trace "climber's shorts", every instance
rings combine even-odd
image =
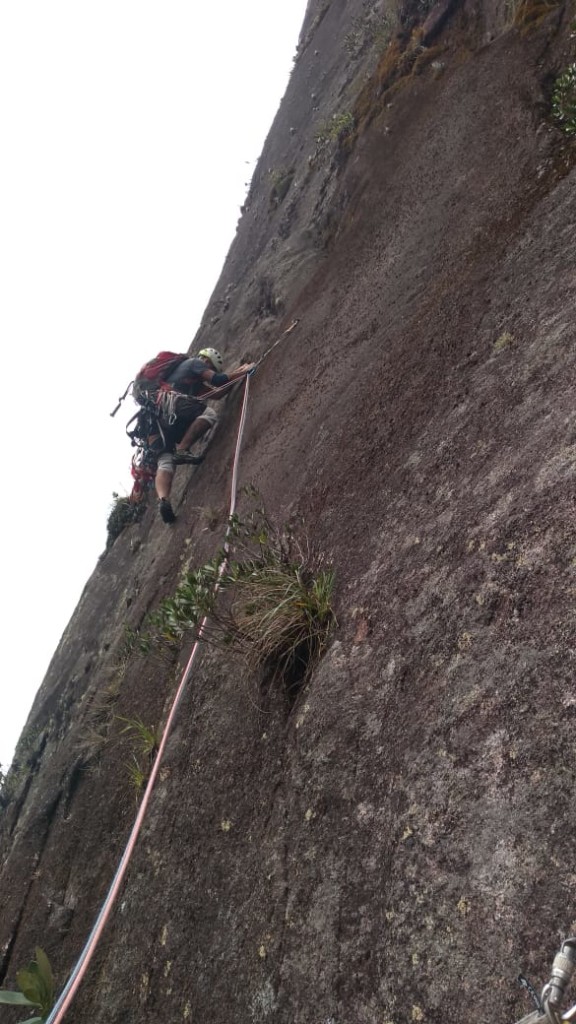
[[[164,452],[158,457],[157,466],[158,471],[163,471],[168,473],[173,474],[175,469],[171,452]]]
[[[216,422],[218,415],[213,408],[198,400],[187,396],[179,396],[174,406],[175,419],[171,422],[162,415],[159,421],[165,435],[170,442],[165,447],[179,443],[187,429],[195,420],[200,419],[207,420],[212,428]]]
[[[175,472],[171,453],[175,447],[182,439],[191,423],[201,419],[208,422],[210,430],[216,424],[218,417],[216,410],[202,403],[202,408],[200,413],[192,418],[178,417],[176,421],[168,427],[163,428],[164,439],[159,435],[154,435],[148,439],[148,446],[151,451],[158,455],[158,469],[171,473]]]
[[[210,406],[206,406],[204,410],[197,418],[205,420],[209,422],[211,429],[216,423],[218,418],[218,414],[215,409]]]

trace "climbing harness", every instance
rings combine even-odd
[[[200,625],[187,663],[185,667],[169,713],[161,740],[133,827],[110,887],[89,936],[64,988],[44,1024],[61,1024],[87,970],[117,898],[142,826],[160,769],[168,740],[179,707],[191,675],[194,662],[207,625],[208,616],[205,616]],[[235,514],[238,485],[238,471],[241,448],[247,413],[251,372],[246,377],[244,383],[244,394],[236,440],[233,463],[227,528],[223,548],[223,557],[219,568],[215,591],[219,589],[221,578],[228,563],[231,546],[230,539]],[[255,369],[281,341],[284,335],[290,333],[300,321],[296,320],[264,354],[256,365]],[[136,438],[141,427],[136,427],[133,433]]]
[[[576,936],[565,939],[553,961],[550,980],[545,984],[540,997],[528,980],[521,975],[518,979],[521,985],[528,991],[536,1006],[535,1010],[522,1018],[515,1024],[559,1024],[563,1021],[571,1021],[576,1019],[576,1004],[563,1014],[560,1010],[565,991],[571,979],[576,967]]]

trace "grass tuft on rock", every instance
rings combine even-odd
[[[172,596],[165,599],[147,621],[147,631],[141,638],[148,648],[160,645],[179,647],[186,632],[197,627],[208,616],[202,639],[238,657],[252,670],[264,670],[268,678],[304,681],[325,650],[330,633],[337,622],[333,608],[334,573],[321,565],[321,559],[288,528],[277,530],[260,508],[246,520],[234,519],[231,525],[234,554],[221,570],[223,553],[205,565],[187,571]]]

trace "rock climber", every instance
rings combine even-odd
[[[223,372],[223,360],[219,352],[212,348],[202,348],[197,356],[185,359],[167,379],[159,407],[160,413],[158,422],[162,432],[148,437],[148,447],[158,458],[155,482],[160,517],[167,525],[176,521],[170,498],[175,466],[183,464],[198,464],[204,457],[192,455],[189,450],[192,445],[216,424],[218,413],[205,402],[220,400],[228,394],[233,385],[248,374],[254,367],[254,363],[243,364],[228,374]]]

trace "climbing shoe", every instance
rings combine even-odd
[[[189,452],[184,450],[176,450],[172,455],[174,465],[199,465],[204,461],[205,455],[193,455]]]
[[[164,523],[170,524],[176,522],[176,516],[174,512],[170,501],[164,497],[158,500],[158,507],[160,516]]]

